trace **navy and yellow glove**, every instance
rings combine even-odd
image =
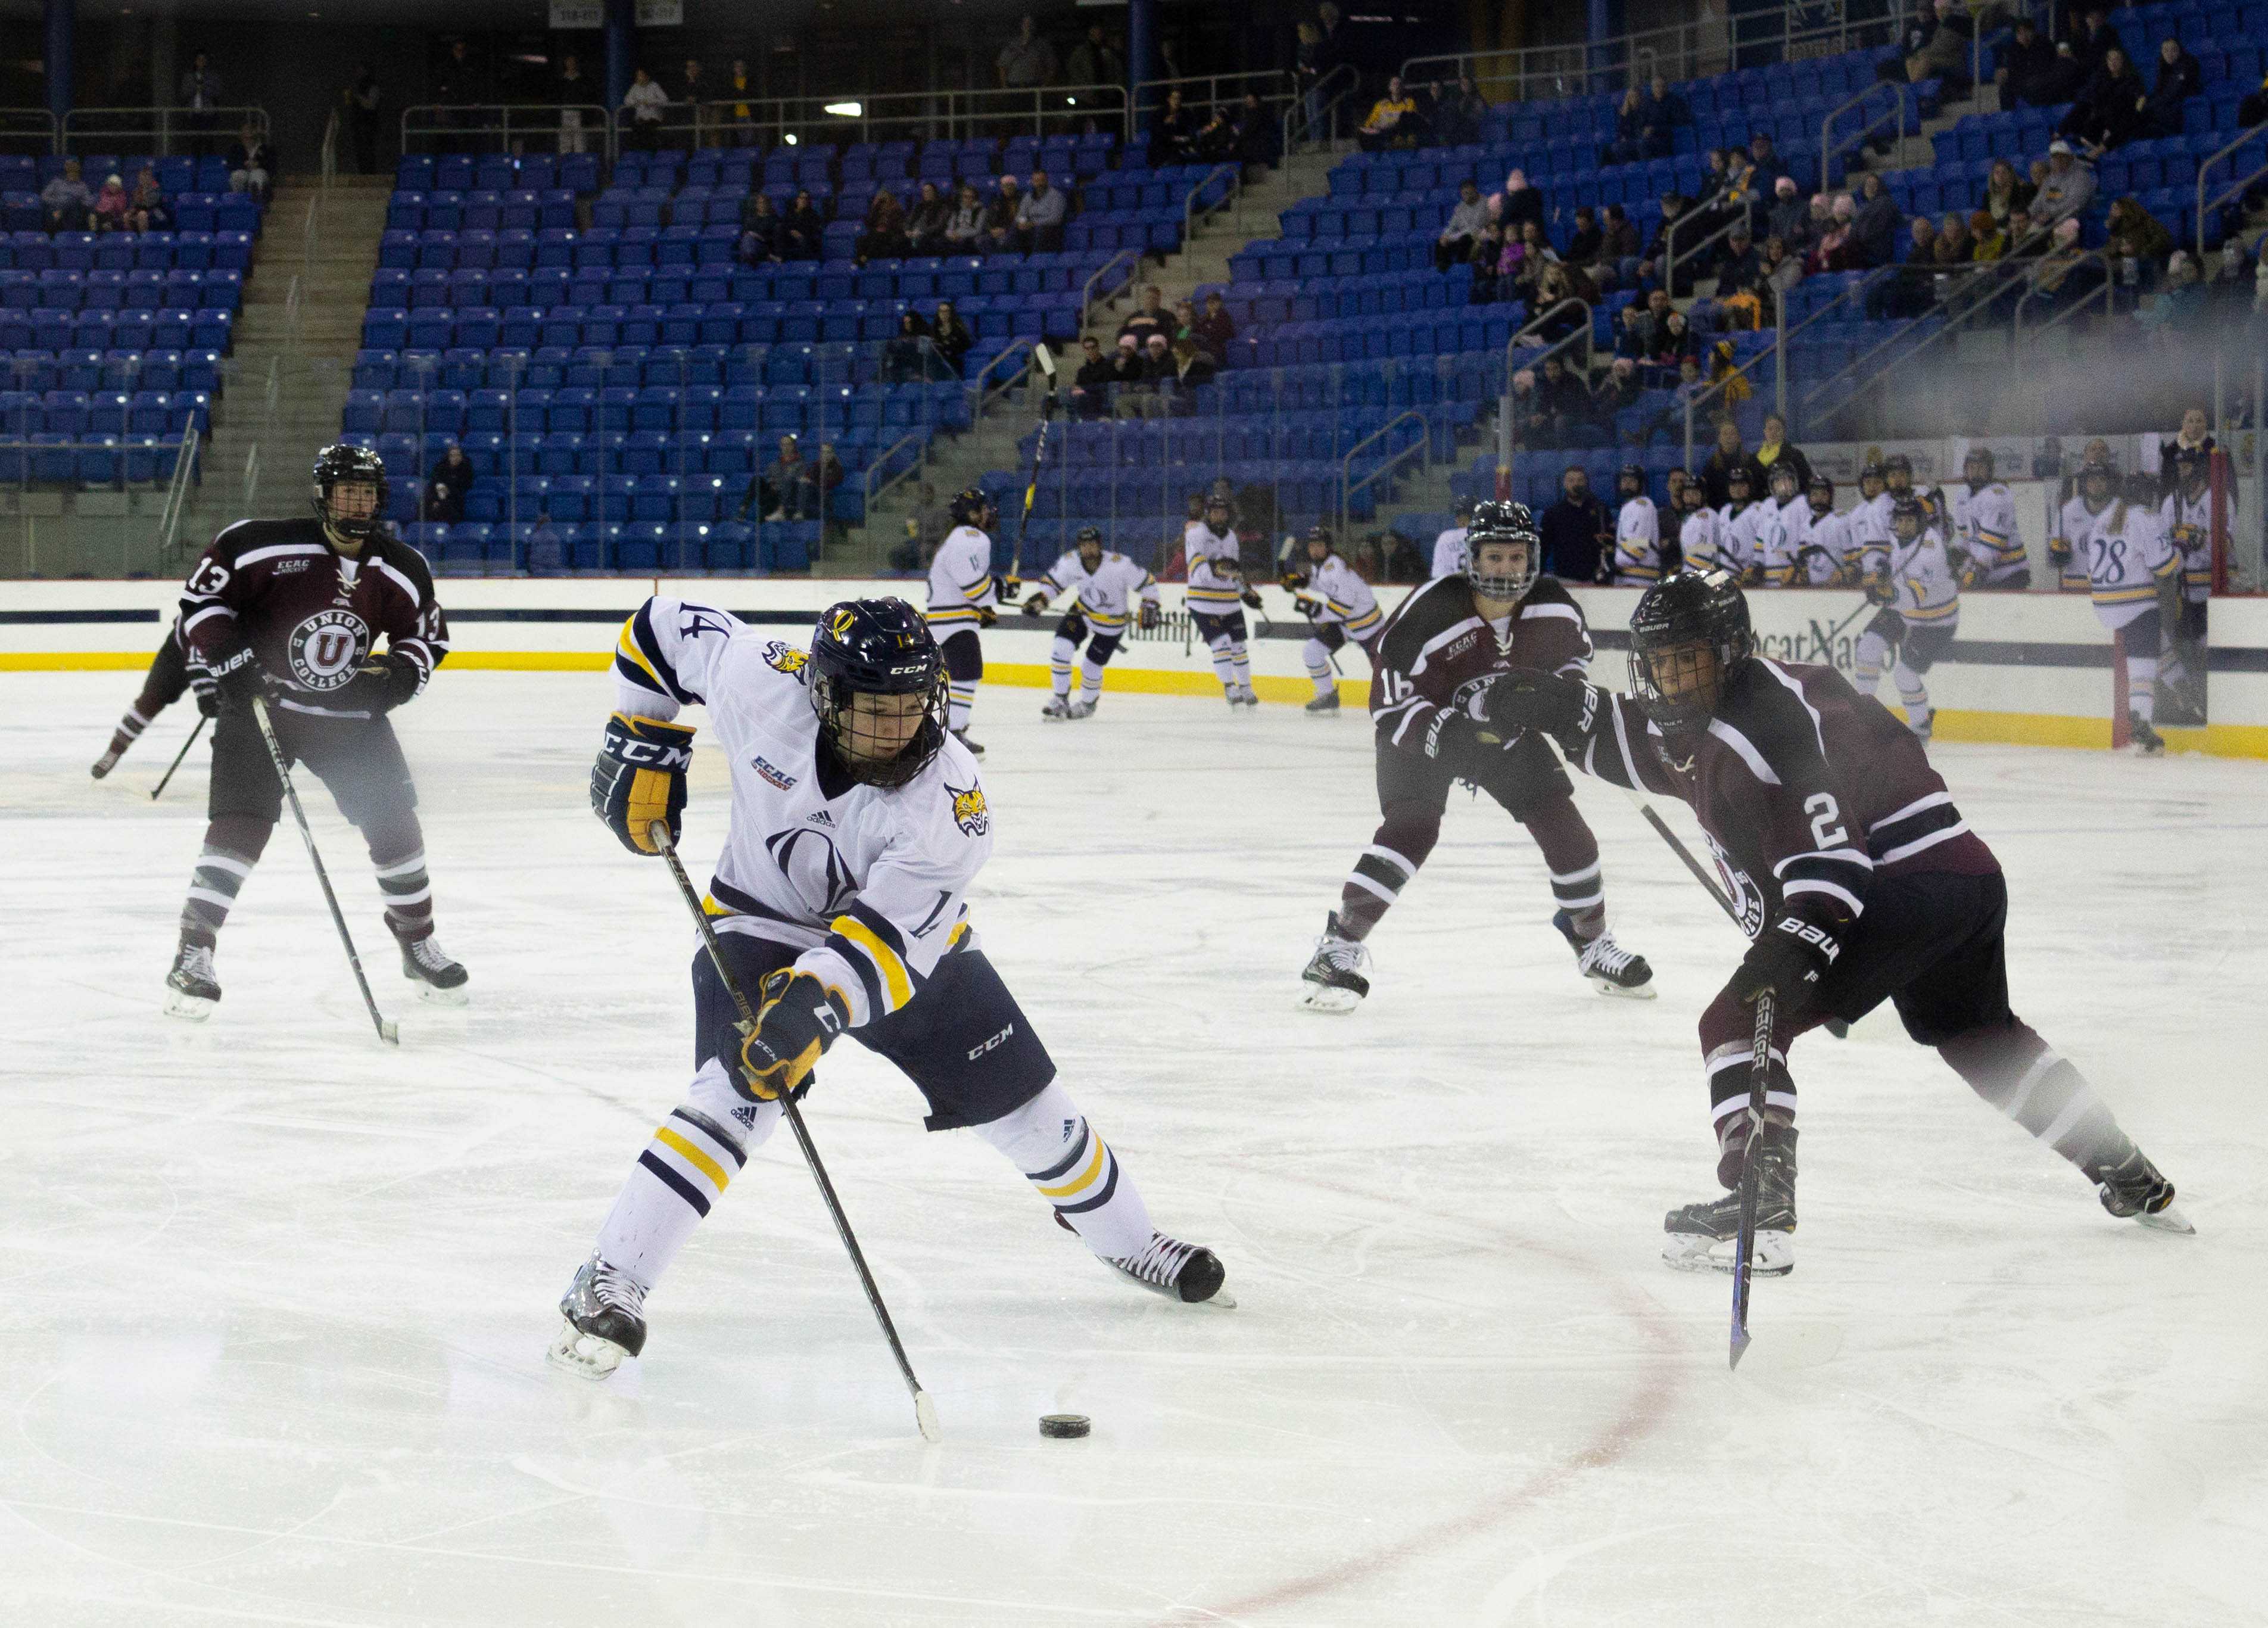
[[[771,1101],[802,1089],[810,1082],[816,1063],[845,1026],[845,1014],[816,976],[788,968],[770,972],[761,983],[762,999],[755,1029],[745,1036],[741,1050],[741,1074],[734,1087],[743,1095],[757,1101]]]
[[[1250,608],[1257,610],[1263,608],[1263,602],[1257,590],[1248,586],[1242,591],[1240,596],[1242,604]]]
[[[1023,601],[1021,608],[1022,614],[1029,617],[1037,618],[1043,613],[1049,598],[1044,592],[1035,591],[1031,596]]]
[[[1138,623],[1139,628],[1145,630],[1156,630],[1161,623],[1161,611],[1159,603],[1154,600],[1145,600],[1140,601],[1138,615]]]
[[[2052,536],[2048,539],[2046,546],[2048,555],[2051,562],[2060,567],[2069,565],[2073,556],[2073,545],[2066,537]]]
[[[1303,593],[1295,594],[1293,604],[1295,612],[1313,619],[1322,608],[1318,600]]]
[[[655,821],[665,821],[673,843],[679,838],[694,730],[690,727],[616,712],[610,717],[592,776],[590,792],[593,810],[630,851],[649,857],[659,854],[648,829]]]

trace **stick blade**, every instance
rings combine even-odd
[[[398,1024],[394,1020],[380,1019],[379,1024],[379,1033],[384,1043],[398,1047],[400,1043]]]
[[[915,1408],[918,1429],[924,1440],[933,1445],[942,1441],[941,1427],[937,1411],[926,1391],[917,1389],[914,1394]]]
[[[1057,376],[1057,367],[1053,357],[1047,345],[1043,343],[1035,343],[1033,350],[1035,362],[1047,379],[1052,384]]]
[[[1736,1323],[1732,1330],[1729,1352],[1729,1370],[1736,1371],[1750,1342],[1750,1337],[1744,1326]]]

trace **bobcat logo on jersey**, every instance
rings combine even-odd
[[[987,834],[990,825],[989,810],[981,787],[973,786],[967,789],[955,788],[947,784],[946,788],[953,799],[953,817],[956,825],[968,836],[981,836]]]
[[[302,688],[316,691],[328,691],[346,685],[372,646],[372,634],[367,623],[352,610],[334,608],[307,617],[291,630],[286,640],[287,657],[294,678]]]
[[[808,662],[808,652],[775,639],[766,644],[762,653],[767,664],[780,672],[802,676]]]
[[[857,882],[831,840],[821,831],[804,827],[775,833],[765,839],[765,846],[777,867],[815,915],[829,918],[841,913],[858,895]]]

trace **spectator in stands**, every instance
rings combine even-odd
[[[1682,96],[1671,90],[1666,77],[1658,72],[1652,77],[1644,109],[1645,116],[1641,132],[1644,157],[1649,159],[1671,157],[1674,150],[1675,129],[1692,123],[1691,110]]]
[[[1974,245],[1969,234],[1966,216],[1958,210],[1946,212],[1938,224],[1933,246],[1933,259],[1938,267],[1964,266],[1972,262]]]
[[[1445,272],[1454,264],[1469,260],[1479,234],[1490,217],[1486,204],[1483,202],[1476,183],[1469,179],[1460,183],[1459,198],[1436,242],[1433,254],[1437,269]]]
[[[1151,416],[1140,399],[1145,394],[1154,394],[1154,386],[1145,366],[1142,338],[1134,333],[1123,331],[1117,335],[1115,351],[1109,359],[1111,372],[1110,404],[1115,414],[1120,420]]]
[[[379,156],[381,125],[379,112],[382,94],[372,63],[361,64],[356,80],[341,93],[344,116],[355,149],[357,172],[367,175],[379,173]]]
[[[1432,114],[1432,134],[1435,144],[1454,147],[1481,143],[1489,110],[1469,73],[1463,73],[1453,85],[1435,85],[1436,104]]]
[[[1303,20],[1296,24],[1296,41],[1292,74],[1295,93],[1301,99],[1311,134],[1322,124],[1323,96],[1318,88],[1322,70],[1323,35],[1315,23]]]
[[[1206,292],[1204,307],[1189,325],[1202,346],[1218,360],[1226,360],[1236,335],[1236,327],[1220,291],[1216,288]]]
[[[1615,329],[1614,357],[1617,359],[1631,359],[1634,363],[1650,358],[1652,328],[1645,306],[1634,301],[1624,306]]]
[[[1646,156],[1645,142],[1646,115],[1643,94],[1632,85],[1624,92],[1617,108],[1615,136],[1608,144],[1602,158],[1609,164],[1642,163]]]
[[[935,306],[931,322],[932,337],[935,349],[954,378],[963,377],[964,359],[974,345],[974,335],[950,300],[940,299]]]
[[[1146,335],[1134,363],[1134,378],[1138,387],[1121,394],[1122,417],[1130,400],[1133,414],[1145,418],[1163,416],[1169,409],[1165,388],[1175,376],[1175,365],[1169,335],[1162,331]]]
[[[642,66],[634,70],[633,82],[625,93],[622,106],[630,121],[629,141],[633,147],[647,150],[658,150],[661,143],[661,135],[668,99],[666,92]]]
[[[971,182],[963,181],[960,186],[946,229],[946,253],[968,254],[980,253],[983,246],[986,210],[976,188]]]
[[[680,78],[671,99],[683,107],[682,118],[686,127],[680,134],[690,145],[696,139],[700,105],[708,99],[708,91],[703,81],[703,65],[697,59],[689,57],[682,62]]]
[[[1777,150],[1773,137],[1769,130],[1753,131],[1747,151],[1749,165],[1754,173],[1754,183],[1759,192],[1774,185],[1778,178],[1787,173]]]
[[[1889,264],[1896,257],[1902,217],[1896,202],[1880,175],[1870,171],[1860,179],[1859,192],[1859,203],[1854,216],[1852,230],[1853,254],[1857,267],[1868,269]]]
[[[1082,360],[1071,391],[1072,410],[1080,419],[1095,420],[1108,416],[1111,388],[1117,377],[1114,358],[1104,356],[1098,342],[1091,334],[1081,337]]]
[[[1525,369],[1534,381],[1524,405],[1520,440],[1522,445],[1543,449],[1580,446],[1591,437],[1591,394],[1584,380],[1568,367],[1564,354],[1555,353],[1546,357],[1540,377]]]
[[[1716,253],[1715,275],[1720,292],[1748,285],[1762,275],[1762,260],[1745,224],[1736,225]]]
[[[276,167],[269,142],[253,122],[247,119],[239,130],[239,140],[227,157],[230,190],[249,194],[264,208],[269,200],[272,176]]]
[[[824,223],[807,190],[799,188],[782,222],[779,253],[782,261],[814,261],[822,258]]]
[[[433,99],[441,108],[438,122],[447,130],[470,131],[479,117],[473,110],[488,99],[485,80],[470,55],[467,41],[460,38],[452,41],[435,78]],[[444,135],[439,144],[445,151],[470,151],[478,139],[468,135]]]
[[[1112,46],[1101,23],[1090,23],[1081,41],[1073,47],[1065,60],[1065,83],[1078,86],[1123,86],[1126,80],[1124,56]]]
[[[1012,173],[1000,176],[995,197],[986,211],[983,249],[986,253],[1006,253],[1015,250],[1022,199],[1020,186]]]
[[[1620,414],[1639,405],[1646,391],[1638,374],[1637,360],[1628,357],[1616,356],[1593,396],[1591,416],[1597,424],[1613,429]]]
[[[2141,129],[2142,109],[2148,98],[2145,85],[2121,48],[2113,47],[2107,52],[2093,79],[2058,126],[2058,134],[2075,144],[2089,158],[2096,158],[2136,136]]]
[[[1995,159],[1990,171],[1981,206],[1999,225],[2014,234],[2033,202],[2037,189],[2028,180],[2019,176],[2013,164],[2006,159]]]
[[[1604,210],[1600,265],[1612,271],[1616,283],[1626,284],[1634,280],[1643,244],[1636,225],[1621,203],[1609,203]]]
[[[114,173],[107,176],[92,203],[93,230],[99,232],[122,231],[127,228],[129,201],[121,176]]]
[[[1171,338],[1171,313],[1163,306],[1161,291],[1156,284],[1145,286],[1142,293],[1140,306],[1124,320],[1118,330],[1120,338],[1131,335],[1138,348],[1153,334]]]
[[[1792,177],[1781,175],[1774,182],[1774,201],[1766,211],[1762,229],[1767,235],[1777,235],[1795,253],[1803,253],[1815,235],[1813,216]]]
[[[2081,75],[2091,76],[2099,70],[2111,49],[2123,49],[2123,40],[2109,20],[2109,7],[2100,0],[2091,0],[2083,12],[2080,25],[2073,30],[2070,41]]]
[[[1358,131],[1359,142],[1365,152],[1415,147],[1425,140],[1425,123],[1415,100],[1398,75],[1389,77],[1384,93],[1374,104]]]
[[[2209,308],[2199,268],[2187,251],[2176,250],[2167,264],[2162,291],[2154,299],[2146,299],[2136,314],[2146,331],[2170,338],[2199,332]],[[2074,267],[2070,280],[2074,283],[2093,268]],[[2091,286],[2058,303],[2073,303],[2091,290]]]
[[[1979,210],[1971,212],[1968,218],[1972,246],[1971,259],[1977,263],[1989,263],[2006,258],[2010,246],[2009,235],[2006,227],[1994,220],[1988,211]]]
[[[1972,81],[1972,61],[1976,36],[1973,21],[1958,0],[1936,0],[1933,17],[1920,47],[1908,55],[1904,64],[1909,82],[1934,78],[1941,81],[1948,91],[1964,95]]]
[[[1712,147],[1704,152],[1701,177],[1694,196],[1697,203],[1707,203],[1724,190],[1729,178],[1727,152],[1726,149]]]
[[[1879,280],[1869,288],[1866,303],[1868,320],[1904,320],[1918,314],[1928,307],[1933,291],[1936,236],[1934,225],[1926,217],[1915,217],[1910,224],[1910,233],[1898,275]]]
[[[906,220],[905,230],[911,254],[917,256],[939,256],[948,252],[947,231],[953,210],[934,181],[922,181],[917,203]]]
[[[1020,18],[1019,35],[1002,48],[994,63],[999,86],[1008,90],[1032,90],[1054,83],[1057,73],[1057,60],[1052,46],[1037,33],[1035,18],[1028,13]]]
[[[1237,111],[1233,127],[1233,157],[1248,168],[1274,166],[1280,159],[1280,121],[1263,105],[1256,92],[1247,92]]]
[[[1797,491],[1808,492],[1813,469],[1802,450],[1787,440],[1786,420],[1776,411],[1765,415],[1760,443],[1754,454],[1754,464],[1765,476],[1765,484],[1757,490],[1768,490],[1771,475],[1784,463],[1798,471]]]
[[[1165,105],[1152,114],[1148,136],[1147,150],[1150,165],[1152,169],[1189,162],[1193,158],[1197,121],[1183,107],[1182,92],[1178,88],[1169,88]]]
[[[1509,235],[1516,232],[1521,225],[1532,221],[1540,226],[1544,225],[1546,215],[1545,201],[1542,193],[1529,184],[1523,169],[1514,168],[1508,173],[1503,190],[1490,198],[1491,213]]]
[[[1474,239],[1469,262],[1474,270],[1469,291],[1469,303],[1477,306],[1494,302],[1499,298],[1499,284],[1505,256],[1505,235],[1501,225],[1492,219],[1487,222]]]
[[[777,263],[783,260],[784,219],[774,209],[770,195],[760,189],[753,191],[741,202],[740,224],[741,231],[739,247],[740,261],[753,266]]]
[[[1191,138],[1191,152],[1195,160],[1208,165],[1217,165],[1228,161],[1233,151],[1235,141],[1234,111],[1233,103],[1215,103]]]
[[[871,259],[902,259],[910,250],[905,230],[906,215],[902,205],[894,192],[886,185],[875,192],[865,217],[863,228],[854,243],[854,258],[862,266]]]
[[[2030,18],[2019,16],[2014,24],[2013,40],[2003,48],[1992,77],[1999,89],[1999,109],[2011,113],[2026,105],[2053,105],[2034,101],[2029,92],[2043,84],[2054,67],[2057,54],[2055,46],[2040,32]]]
[[[2202,70],[2197,59],[2188,54],[2177,38],[2170,35],[2161,41],[2156,80],[2139,109],[2139,135],[2145,138],[2164,138],[2183,134],[2184,104],[2202,91]]]
[[[1587,473],[1580,466],[1571,464],[1563,472],[1560,499],[1547,508],[1537,522],[1545,572],[1565,582],[1587,585],[1599,581],[1602,565],[1612,564],[1614,523],[1605,506],[1589,489]]]
[[[832,521],[829,500],[846,478],[846,472],[833,442],[822,442],[815,462],[814,477],[819,517]]]
[[[885,383],[902,383],[925,379],[928,375],[928,357],[932,351],[930,323],[917,312],[909,308],[901,313],[900,328],[884,346],[881,377]]]
[[[1745,448],[1736,421],[1728,415],[1719,418],[1716,430],[1716,446],[1697,475],[1709,507],[1720,508],[1729,500],[1728,475],[1735,467],[1748,470],[1752,493],[1767,490],[1762,468]]]
[[[91,231],[93,200],[83,179],[79,159],[67,157],[62,172],[49,180],[40,194],[46,230],[50,232]]]
[[[1637,269],[1640,280],[1662,285],[1673,298],[1689,294],[1696,274],[1692,249],[1710,234],[1701,227],[1706,223],[1687,220],[1688,210],[1685,199],[1675,193],[1663,195],[1661,220]],[[1668,257],[1673,243],[1683,256],[1673,271]]]
[[[547,511],[540,511],[524,541],[526,568],[531,575],[563,574],[567,569],[564,542]]]
[[[189,70],[180,79],[178,105],[192,115],[184,124],[192,134],[192,151],[202,157],[206,144],[198,136],[215,128],[214,116],[221,104],[222,83],[219,75],[210,68],[208,54],[201,50],[194,55]]]
[[[1169,329],[1169,336],[1176,342],[1185,335],[1194,335],[1197,312],[1194,302],[1187,298],[1176,301],[1173,307],[1173,318]]]
[[[1170,387],[1169,401],[1173,413],[1183,416],[1192,415],[1197,407],[1193,393],[1197,387],[1212,381],[1217,372],[1216,363],[1198,345],[1193,335],[1185,335],[1170,343],[1171,370],[1163,382]]]
[[[1052,186],[1047,171],[1035,169],[1031,174],[1030,186],[1018,210],[1017,247],[1026,254],[1058,252],[1063,248],[1067,206],[1066,195]]]
[[[2072,146],[2061,138],[2051,143],[2049,152],[2049,173],[2038,187],[2030,212],[2033,217],[2051,225],[2080,213],[2092,202],[2097,184],[2092,170],[2077,163]]]
[[[1715,327],[1725,331],[1754,331],[1764,326],[1772,304],[1771,290],[1760,275],[1746,283],[1739,283],[1719,278],[1718,296],[1713,303]]]
[[[763,520],[799,520],[815,518],[819,509],[819,490],[816,470],[803,456],[796,435],[781,436],[776,460],[751,483],[750,497],[762,501]],[[740,518],[746,519],[751,505],[744,498]]]
[[[423,519],[429,521],[453,525],[464,521],[466,502],[477,475],[476,467],[456,441],[450,441],[444,456],[432,466],[426,481]]]
[[[561,70],[553,92],[560,109],[559,152],[563,155],[585,153],[587,141],[584,130],[585,107],[602,101],[603,91],[596,90],[581,71],[578,58],[572,53],[563,55]]]
[[[2172,238],[2165,226],[2146,212],[2133,195],[2125,195],[2113,202],[2107,212],[2105,256],[2117,263],[2120,283],[2144,291],[2153,291],[2173,248]]]
[[[1543,308],[1539,302],[1539,287],[1548,268],[1557,264],[1557,257],[1539,225],[1531,222],[1522,225],[1518,247],[1520,253],[1517,267],[1512,269],[1514,292],[1513,296],[1528,303],[1532,313]]]
[[[162,190],[154,167],[145,165],[141,170],[130,196],[126,220],[127,229],[135,232],[170,230],[173,224],[173,213]]]
[[[1575,209],[1567,251],[1562,257],[1563,262],[1572,268],[1593,273],[1598,266],[1604,238],[1595,210],[1587,204]]]
[[[734,58],[723,85],[733,99],[726,110],[730,140],[735,146],[750,147],[758,144],[752,102],[758,88],[744,58]]]
[[[1805,252],[1804,267],[1807,275],[1819,275],[1862,269],[1854,239],[1854,210],[1848,195],[1838,195],[1829,212],[1825,223]]]
[[[1760,257],[1760,278],[1773,293],[1775,301],[1806,274],[1803,262],[1790,254],[1785,242],[1776,236],[1765,239]]]
[[[1699,341],[1691,329],[1690,317],[1683,312],[1673,309],[1666,313],[1655,327],[1652,341],[1651,359],[1658,367],[1675,369],[1685,358],[1700,355]]]
[[[1764,188],[1776,183],[1777,177],[1765,175],[1758,170],[1747,151],[1736,148],[1727,151],[1726,178],[1704,220],[1690,224],[1685,230],[1689,235],[1697,230],[1701,238],[1738,216],[1746,216],[1752,232],[1756,231],[1764,207]]]

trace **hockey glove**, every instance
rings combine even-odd
[[[1887,571],[1875,571],[1867,573],[1862,579],[1862,586],[1868,603],[1881,607],[1888,607],[1895,603],[1896,589]]]
[[[1307,587],[1307,577],[1302,573],[1287,571],[1279,575],[1279,585],[1286,590],[1297,593]]]
[[[693,728],[617,712],[610,716],[592,777],[590,792],[593,810],[631,852],[650,856],[659,854],[648,829],[654,821],[665,821],[673,843],[679,838]]]
[[[208,667],[224,708],[249,713],[254,698],[264,698],[269,692],[270,685],[263,670],[248,645],[239,647],[210,661]]]
[[[1463,712],[1437,711],[1421,742],[1421,751],[1458,778],[1478,780],[1509,744],[1513,733],[1496,725],[1477,721]]]
[[[2061,536],[2052,536],[2047,540],[2046,549],[2051,562],[2060,567],[2068,567],[2073,556],[2073,546],[2068,539]]]
[[[1312,620],[1322,608],[1320,602],[1310,596],[1302,593],[1294,595],[1293,607],[1296,612]]]
[[[1156,630],[1161,623],[1161,612],[1160,605],[1155,600],[1142,600],[1139,605],[1138,612],[1138,625],[1144,630]]]
[[[218,686],[205,669],[201,667],[191,669],[190,681],[199,714],[209,720],[217,718],[221,709],[221,696]]]
[[[1243,589],[1240,596],[1241,603],[1248,608],[1256,610],[1263,608],[1263,602],[1260,594],[1256,589],[1248,586]]]
[[[1471,700],[1468,710],[1476,721],[1494,725],[1507,733],[1533,729],[1559,736],[1579,732],[1587,721],[1597,703],[1595,694],[1588,684],[1557,674],[1520,670],[1494,678]]]
[[[348,705],[366,709],[374,715],[383,715],[416,696],[422,679],[422,670],[407,652],[390,652],[366,660],[339,694]]]
[[[806,1087],[820,1057],[845,1027],[845,1014],[816,976],[790,969],[777,969],[765,976],[761,986],[763,998],[755,1028],[744,1038],[741,1051],[741,1079],[734,1083],[741,1094],[758,1101],[771,1101]]]
[[[980,628],[990,628],[997,624],[998,618],[997,611],[993,607],[979,607],[977,610],[978,624]]]
[[[1772,990],[1782,1005],[1790,1009],[1807,1003],[1839,954],[1840,942],[1832,930],[1794,914],[1783,914],[1779,922],[1758,936],[1734,974],[1730,985],[1735,998],[1743,1004],[1753,1003],[1764,990]]]
[[[1042,614],[1049,601],[1049,596],[1042,592],[1036,592],[1023,602],[1021,608],[1022,615],[1036,619]]]

